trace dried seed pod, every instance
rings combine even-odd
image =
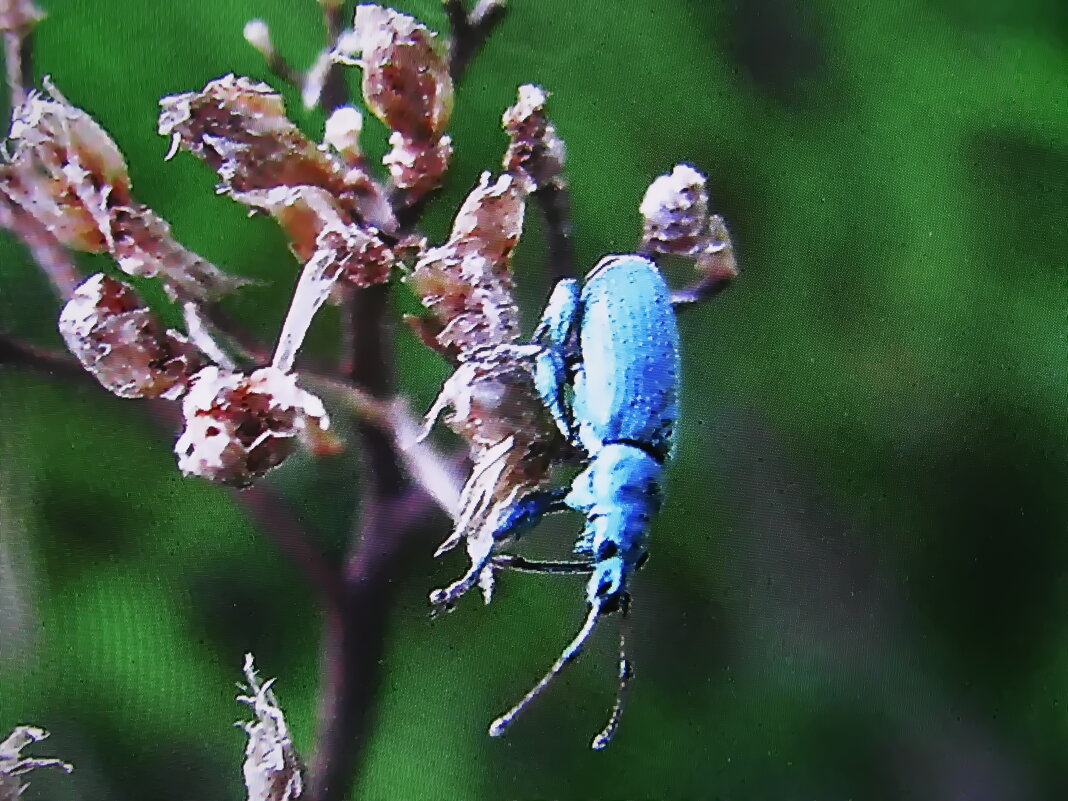
[[[178,332],[171,330],[164,331],[153,314],[132,288],[102,273],[89,278],[76,289],[60,315],[59,330],[71,351],[88,371],[107,389],[120,397],[178,398],[184,390],[190,377],[203,363],[191,344]]]
[[[238,696],[237,700],[248,705],[253,710],[254,720],[240,724],[248,736],[243,771],[249,801],[296,801],[303,793],[302,765],[293,743],[285,718],[272,688],[274,680],[261,682],[255,671],[252,654],[246,654],[244,668],[249,694]]]
[[[26,786],[20,778],[36,769],[54,767],[68,773],[72,772],[73,766],[55,758],[38,758],[22,755],[23,748],[45,739],[50,735],[42,729],[30,726],[17,726],[0,744],[0,801],[18,801]]]
[[[642,247],[646,252],[669,253],[678,255],[695,256],[703,252],[707,246],[708,204],[705,176],[689,165],[681,164],[675,166],[670,174],[659,176],[649,186],[639,207],[644,223]]]
[[[459,210],[448,243],[425,252],[407,280],[443,327],[436,339],[442,351],[459,354],[461,361],[482,348],[516,342],[519,336],[519,313],[513,295],[514,286],[510,270],[511,254],[521,235],[525,205],[525,191],[514,176],[505,173],[492,182],[489,173],[484,173]]]
[[[381,6],[367,4],[356,7],[352,30],[341,38],[335,51],[337,58],[357,64],[363,69],[362,89],[367,107],[392,130],[401,133],[408,140],[435,141],[446,129],[452,111],[453,87],[446,57],[435,41],[434,34],[412,17]],[[358,53],[358,62],[352,61]]]
[[[329,421],[320,399],[297,386],[296,376],[273,367],[264,367],[246,375],[208,366],[192,377],[190,389],[183,402],[185,429],[175,445],[179,468],[185,475],[195,475],[237,486],[248,486],[257,478],[279,464],[294,450],[296,438],[308,427],[328,428]]]
[[[543,88],[530,84],[519,86],[517,103],[505,111],[502,118],[502,127],[511,139],[502,164],[506,170],[525,179],[529,184],[528,190],[532,191],[554,185],[561,187],[565,186],[563,171],[566,155],[565,146],[545,112],[548,94]]]

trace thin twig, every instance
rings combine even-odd
[[[356,424],[363,463],[361,522],[355,530],[342,575],[344,602],[339,614],[328,616],[324,638],[323,679],[315,753],[309,774],[309,791],[312,801],[339,801],[347,795],[353,771],[365,744],[368,723],[378,683],[395,561],[413,531],[427,522],[434,507],[429,495],[410,480],[393,437],[378,427],[358,418]],[[388,284],[355,291],[349,303],[348,314],[353,345],[350,356],[350,380],[355,386],[377,398],[386,399],[392,394],[392,352],[388,316]]]
[[[684,311],[699,303],[713,298],[729,287],[733,281],[733,277],[708,277],[686,287],[672,292],[671,301],[676,313]]]
[[[450,75],[457,83],[463,75],[471,61],[494,29],[504,18],[506,11],[505,0],[479,0],[469,14],[466,9],[464,0],[444,0],[444,10],[449,20],[451,32],[449,43]]]
[[[576,272],[571,221],[569,192],[563,181],[553,181],[537,189],[532,194],[540,209],[546,225],[546,237],[549,251],[548,270],[551,280],[576,276]]]
[[[336,62],[331,62],[324,79],[320,96],[320,103],[327,115],[339,107],[350,102],[349,93],[345,80],[344,66]],[[334,2],[323,2],[322,6],[327,39],[325,52],[330,54],[336,47],[339,39],[345,29],[344,18],[346,5],[338,0]]]

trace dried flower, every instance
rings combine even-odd
[[[504,168],[510,172],[525,179],[529,183],[528,192],[554,185],[562,188],[565,184],[563,176],[563,168],[566,156],[564,142],[557,134],[554,126],[545,113],[549,93],[537,85],[527,84],[519,87],[517,103],[506,110],[502,118],[502,126],[511,139],[503,161]]]
[[[494,576],[489,561],[497,518],[520,496],[546,482],[553,459],[563,444],[537,392],[533,377],[533,359],[539,348],[516,344],[520,335],[518,309],[514,300],[510,258],[522,232],[527,182],[507,172],[493,181],[487,172],[468,196],[457,215],[447,244],[426,251],[408,280],[441,327],[433,334],[436,347],[460,361],[427,416],[427,431],[447,408],[446,423],[469,443],[474,468],[462,492],[453,532],[438,553],[465,541],[472,567],[452,585],[431,595],[437,608],[448,607],[478,581],[488,599]]]
[[[285,718],[272,688],[274,679],[262,683],[256,674],[252,654],[246,654],[244,668],[249,694],[238,696],[237,700],[248,705],[253,711],[255,721],[239,724],[248,736],[243,771],[249,801],[294,801],[303,794],[302,764],[293,744]]]
[[[453,99],[453,85],[445,56],[434,40],[434,34],[414,18],[382,6],[367,4],[356,7],[352,30],[340,38],[335,54],[342,59],[351,61],[358,54],[358,64],[363,69],[362,90],[368,108],[391,129],[411,140],[434,140],[445,131],[451,114]]]
[[[335,51],[335,59],[362,67],[362,89],[367,107],[392,130],[390,141],[392,149],[383,160],[397,186],[417,196],[436,188],[447,168],[452,149],[450,138],[444,135],[452,111],[453,87],[447,59],[434,40],[434,34],[414,18],[377,5],[361,5],[356,8],[352,30],[342,36]]]
[[[72,772],[73,766],[55,758],[44,758],[24,757],[21,752],[28,745],[41,741],[49,736],[47,732],[39,728],[28,726],[17,726],[7,738],[0,743],[0,801],[17,801],[26,787],[20,777],[36,769],[54,767],[68,773]]]
[[[457,213],[448,243],[425,252],[407,280],[443,328],[436,337],[440,349],[464,359],[479,350],[490,346],[513,343],[519,338],[519,313],[513,297],[513,282],[510,270],[511,254],[522,233],[525,193],[517,179],[506,173],[492,182],[489,173],[484,173]]]
[[[705,176],[689,165],[681,164],[675,166],[670,174],[659,176],[647,189],[639,208],[644,224],[642,250],[649,253],[674,254],[692,259],[701,277],[700,283],[681,293],[684,300],[693,299],[739,275],[733,247],[725,222],[720,215],[709,215]]]
[[[437,608],[448,608],[477,581],[481,586],[488,602],[494,576],[488,559],[495,544],[493,535],[501,514],[520,497],[546,483],[553,460],[563,447],[559,434],[537,392],[533,377],[533,359],[538,346],[504,345],[480,351],[474,358],[461,364],[447,381],[427,417],[428,428],[445,409],[451,409],[445,422],[469,443],[474,467],[462,493],[453,533],[438,550],[440,554],[464,540],[471,563],[470,569],[453,584],[430,595]]]
[[[201,300],[212,298],[243,282],[228,276],[172,239],[167,223],[133,199],[126,164],[115,143],[89,115],[69,103],[51,86],[52,99],[34,93],[16,110],[11,132],[15,147],[13,156],[0,167],[0,194],[13,207],[32,218],[62,245],[78,250],[111,253],[125,272],[143,276],[159,275],[172,296]],[[15,215],[13,228],[18,234],[30,233]]]
[[[132,288],[103,274],[96,274],[81,284],[64,307],[59,319],[59,330],[71,351],[88,371],[108,390],[121,397],[177,398],[184,390],[189,378],[202,364],[191,344],[178,332],[171,330],[164,331],[151,311]]]
[[[359,163],[348,164],[336,159],[305,136],[286,116],[282,98],[267,85],[230,74],[211,82],[201,91],[165,97],[160,102],[159,133],[173,137],[174,145],[190,151],[217,172],[222,180],[219,190],[244,203],[270,210],[285,195],[277,194],[268,199],[264,195],[272,190],[316,188],[322,191],[348,223],[359,223],[385,231],[394,231],[397,223],[383,191]]]
[[[256,478],[282,462],[295,448],[295,439],[311,426],[328,429],[329,421],[320,399],[297,386],[296,376],[271,366],[258,369],[248,375],[208,366],[192,377],[190,389],[183,402],[185,429],[175,445],[179,468],[185,475],[196,475],[236,486],[248,486]]]

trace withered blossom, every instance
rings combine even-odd
[[[649,253],[673,254],[693,259],[696,268],[706,280],[729,279],[738,274],[733,248],[725,222],[721,216],[708,214],[707,178],[688,164],[680,164],[675,166],[670,174],[658,176],[649,186],[639,207],[643,220],[642,251]]]
[[[72,772],[73,766],[58,759],[25,756],[21,753],[27,746],[45,739],[49,736],[47,731],[31,726],[17,726],[6,739],[0,742],[0,801],[18,801],[27,785],[23,782],[22,777],[37,769],[55,767],[67,773]]]
[[[509,258],[521,235],[526,194],[522,180],[506,172],[494,181],[485,173],[459,210],[447,243],[426,251],[407,280],[432,313],[438,327],[433,339],[438,348],[460,362],[427,416],[427,430],[446,409],[446,423],[468,442],[475,465],[461,495],[453,532],[438,553],[465,541],[472,567],[457,582],[431,596],[437,607],[447,607],[478,581],[488,600],[493,574],[489,563],[496,520],[516,499],[544,482],[561,442],[535,388],[532,370],[537,347],[517,344],[520,334],[518,309],[514,300]]]
[[[177,398],[183,392],[190,376],[203,364],[196,350],[187,339],[174,330],[163,330],[155,316],[132,288],[103,274],[95,274],[78,286],[62,310],[58,327],[69,349],[98,381],[113,394],[127,398]]]
[[[218,190],[249,206],[265,210],[277,218],[289,235],[298,258],[305,262],[316,249],[316,238],[325,228],[359,226],[370,236],[395,231],[396,221],[385,193],[364,168],[362,159],[334,156],[328,149],[315,144],[287,118],[281,96],[265,84],[229,74],[208,84],[203,90],[162,98],[158,132],[173,137],[174,148],[186,148],[218,173],[222,181]]]
[[[192,377],[190,388],[183,401],[184,430],[175,446],[179,469],[186,475],[194,475],[237,486],[248,486],[257,478],[282,462],[295,448],[297,439],[309,428],[328,429],[329,421],[321,400],[298,386],[295,375],[269,365],[245,375],[208,365]]]
[[[344,63],[358,65],[362,70],[362,92],[368,109],[391,129],[390,142],[392,149],[383,160],[397,186],[419,195],[436,187],[447,168],[452,149],[450,138],[444,135],[453,106],[453,85],[446,56],[432,32],[412,17],[378,5],[364,4],[356,8],[352,29],[340,38],[333,56]]]
[[[296,801],[303,793],[302,763],[296,751],[283,713],[272,689],[274,679],[262,683],[255,671],[252,654],[246,654],[243,668],[250,694],[238,696],[237,700],[248,705],[253,710],[254,720],[239,724],[248,736],[243,767],[243,774],[249,801]]]
[[[513,296],[514,284],[510,269],[511,254],[522,233],[526,194],[518,180],[508,173],[492,181],[489,173],[484,173],[457,213],[449,240],[444,245],[427,250],[406,280],[442,327],[436,338],[440,350],[463,359],[476,351],[490,346],[515,343],[519,336],[519,312]]]
[[[198,300],[209,299],[241,284],[172,239],[168,224],[132,197],[130,180],[123,156],[109,136],[88,114],[70,104],[51,86],[51,98],[34,92],[15,110],[11,131],[14,152],[0,167],[0,198],[14,210],[9,216],[15,233],[29,237],[33,232],[23,219],[29,216],[61,244],[76,250],[112,253],[123,270],[132,275],[159,276],[172,296]]]
[[[480,584],[487,603],[492,592],[493,570],[489,561],[495,542],[493,536],[499,516],[521,497],[547,482],[549,471],[563,444],[535,388],[533,373],[533,358],[538,348],[524,345],[501,345],[482,350],[461,364],[445,383],[427,418],[427,428],[447,409],[446,424],[469,443],[473,464],[471,474],[462,491],[453,531],[437,552],[438,556],[463,541],[472,565],[459,580],[431,594],[431,601],[438,609],[449,607],[476,582]]]
[[[564,187],[563,168],[566,156],[565,146],[545,112],[548,94],[544,89],[532,84],[519,86],[517,103],[506,110],[502,117],[502,127],[511,139],[502,163],[506,170],[528,181],[528,190],[533,191],[551,186]]]

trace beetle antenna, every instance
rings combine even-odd
[[[611,742],[619,726],[625,704],[628,687],[634,675],[633,666],[627,656],[626,643],[630,630],[629,615],[630,597],[628,593],[623,599],[619,624],[619,654],[617,687],[615,700],[608,722],[599,734],[594,737],[591,743],[591,748],[595,750],[602,750]]]
[[[601,610],[601,603],[599,599],[591,607],[584,624],[576,636],[537,684],[517,703],[507,712],[492,723],[489,729],[490,736],[497,737],[503,735],[519,714],[546,689],[555,677],[571,662],[577,658],[597,623]]]

